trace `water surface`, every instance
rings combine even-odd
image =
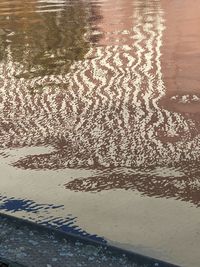
[[[199,91],[200,55],[200,34],[198,30],[200,23],[200,3],[195,0],[170,1],[164,0],[144,1],[140,0],[72,1],[61,0],[37,1],[13,0],[0,2],[0,159],[1,210],[6,213],[80,234],[178,264],[182,266],[199,266],[200,224],[199,208],[200,204],[200,180],[199,176],[200,148],[200,95]]]

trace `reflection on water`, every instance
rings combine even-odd
[[[24,1],[17,1],[15,6],[15,0],[11,6],[9,2],[2,7],[0,5],[0,11],[2,15],[0,19],[1,31],[2,31],[1,38],[1,60],[7,60],[8,51],[10,51],[12,62],[18,65],[14,75],[18,78],[29,78],[51,74],[60,74],[68,72],[69,69],[74,60],[81,60],[89,49],[89,45],[85,37],[87,28],[90,28],[90,18],[93,12],[94,11],[89,12],[86,4],[76,2],[72,5],[65,6],[65,1],[61,1],[57,3],[45,3],[45,1],[38,3],[35,1],[28,2]],[[52,13],[48,11],[50,11],[55,11]],[[7,53],[4,52],[6,49]]]
[[[36,170],[52,171],[70,168],[93,169],[94,175],[65,182],[62,186],[73,191],[92,192],[120,189],[138,191],[144,195],[162,198],[172,198],[192,203],[198,208],[200,204],[199,187],[200,135],[199,104],[200,100],[199,87],[199,43],[200,37],[196,27],[200,22],[199,15],[200,3],[184,0],[182,6],[177,6],[176,1],[156,0],[147,1],[137,0],[118,1],[108,0],[102,3],[97,1],[27,1],[19,0],[0,4],[0,123],[0,145],[2,150],[36,146],[51,146],[54,150],[47,153],[24,156],[12,163],[12,167],[30,172]],[[183,21],[186,15],[187,22]]]
[[[123,189],[128,190],[135,190],[140,192],[148,196],[164,197],[168,198],[173,197],[185,201],[189,201],[198,206],[200,206],[200,195],[199,193],[200,189],[199,176],[200,172],[198,167],[196,167],[198,163],[196,162],[188,166],[181,165],[176,168],[167,168],[161,167],[149,169],[149,168],[141,170],[142,169],[134,170],[130,169],[122,170],[124,169],[115,170],[115,172],[109,169],[103,172],[99,175],[94,176],[82,179],[76,179],[66,184],[66,188],[77,191],[90,192],[99,192],[103,190]],[[193,172],[189,169],[192,168]]]
[[[53,227],[59,230],[68,232],[69,233],[81,235],[100,242],[105,243],[105,239],[89,234],[78,227],[76,225],[76,218],[71,216],[64,217],[59,217],[59,211],[62,210],[64,205],[44,204],[38,204],[31,200],[21,199],[16,199],[13,197],[10,198],[4,197],[0,195],[0,199],[1,203],[0,208],[1,212],[8,212],[8,211],[12,213],[20,212],[22,211],[28,214],[28,220],[32,220],[36,219],[36,222],[40,224],[48,227],[53,225]],[[51,214],[52,210],[57,212],[58,216],[45,216],[44,217],[45,213]],[[27,219],[27,216],[21,216],[26,219]]]
[[[110,178],[115,167],[146,168],[146,175],[142,175],[143,179],[137,174],[137,179],[144,183],[145,191],[148,195],[177,197],[186,200],[192,200],[197,204],[200,198],[194,197],[193,186],[198,193],[198,170],[187,162],[198,162],[200,154],[199,150],[198,125],[192,116],[168,110],[159,103],[165,100],[166,88],[162,77],[161,58],[161,51],[164,27],[163,11],[156,0],[146,6],[140,1],[131,1],[128,6],[121,2],[121,8],[116,10],[112,24],[108,22],[112,12],[112,5],[108,5],[105,10],[98,10],[88,4],[76,2],[66,7],[61,2],[61,11],[41,13],[32,11],[43,7],[36,3],[32,3],[24,10],[16,13],[13,7],[7,10],[7,16],[2,16],[2,25],[6,25],[1,37],[5,52],[2,57],[1,66],[1,147],[18,147],[38,145],[52,145],[56,150],[50,154],[32,155],[21,159],[12,165],[26,169],[54,169],[70,167],[95,168],[109,168]],[[171,176],[162,181],[168,188],[160,185],[160,179],[148,173],[148,167],[154,168],[159,167],[166,167],[183,168],[184,180],[176,178],[172,185]],[[84,36],[89,36],[92,26],[100,31],[99,45],[91,46]],[[130,175],[124,172],[123,184],[122,188],[137,188],[135,179]],[[148,189],[147,181],[153,183],[154,191]],[[113,179],[111,188],[115,188],[116,179]],[[121,22],[119,27],[114,23],[115,19]],[[173,107],[176,95],[171,101]],[[104,173],[104,181],[106,185],[107,179]],[[95,179],[91,179],[92,185]],[[129,180],[133,181],[130,186]],[[157,190],[158,186],[162,192]]]

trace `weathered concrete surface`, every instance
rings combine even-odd
[[[102,267],[109,267],[107,266],[119,267],[123,266],[130,267],[172,267],[174,266],[146,258],[142,259],[139,255],[131,255],[99,245],[91,243],[87,240],[83,241],[77,240],[72,236],[67,238],[67,236],[47,228],[37,226],[22,220],[9,217],[0,216],[0,265],[4,260],[1,259],[8,259],[7,264],[11,261],[10,267],[18,267],[22,266],[37,267],[50,267],[59,266],[78,267],[87,266],[91,267],[95,266]]]

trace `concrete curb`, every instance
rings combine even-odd
[[[16,262],[11,261],[7,259],[0,257],[0,264],[4,264],[8,266],[9,267],[27,267],[23,265]]]
[[[100,247],[104,250],[110,251],[114,254],[121,255],[125,254],[127,258],[135,262],[136,263],[141,265],[141,264],[145,265],[146,264],[150,267],[181,267],[170,263],[169,263],[149,257],[141,254],[126,250],[97,241],[92,240],[89,238],[70,233],[67,233],[63,231],[55,229],[45,226],[23,219],[17,218],[13,216],[5,214],[0,212],[0,217],[8,219],[15,225],[31,227],[31,228],[43,233],[47,233],[56,236],[59,240],[65,239],[69,241],[69,242],[76,243],[77,241],[81,242],[86,245],[91,245]],[[10,262],[7,260],[2,259],[2,261],[6,263],[7,262],[10,264],[9,267],[23,267],[23,266],[16,263]]]

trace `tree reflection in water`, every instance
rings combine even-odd
[[[113,190],[122,189],[129,190],[138,191],[145,195],[150,196],[170,198],[174,198],[190,202],[199,207],[200,205],[199,182],[199,178],[200,172],[198,167],[198,162],[194,162],[194,163],[188,166],[188,163],[180,165],[176,168],[175,166],[169,167],[165,170],[165,167],[146,168],[142,170],[138,169],[133,170],[129,169],[125,170],[121,169],[113,171],[111,168],[99,174],[92,177],[84,178],[80,179],[76,179],[66,184],[65,187],[70,190],[86,192],[99,192],[105,190]],[[166,170],[166,172],[163,176],[163,174]],[[190,170],[193,169],[193,172]]]
[[[18,36],[17,30],[10,37],[11,42],[7,47],[7,58],[3,59],[0,70],[8,74],[3,83],[1,130],[0,136],[2,147],[16,147],[44,145],[52,145],[56,151],[47,154],[27,156],[14,163],[15,167],[27,169],[91,168],[96,170],[96,175],[83,179],[77,179],[66,184],[65,187],[72,190],[95,192],[103,190],[126,189],[137,190],[149,196],[164,197],[172,197],[186,201],[190,201],[198,206],[200,201],[198,194],[199,190],[199,175],[198,166],[200,158],[199,148],[200,144],[198,123],[193,117],[165,108],[162,102],[165,98],[166,90],[162,74],[161,63],[161,52],[164,27],[163,11],[158,1],[152,1],[146,6],[139,0],[133,1],[119,1],[120,7],[113,12],[113,5],[108,6],[96,18],[101,19],[95,30],[100,29],[96,36],[102,36],[100,40],[92,38],[102,45],[89,46],[84,36],[95,17],[89,17],[82,3],[72,5],[64,11],[64,15],[57,16],[45,15],[40,22],[42,29],[34,33],[33,25],[27,26],[27,34]],[[19,38],[18,42],[29,48],[20,54],[11,38]],[[35,94],[30,96],[29,89],[34,90]],[[42,93],[38,93],[38,88],[42,88]],[[120,20],[119,27],[115,22]],[[109,14],[115,14],[112,19]],[[107,23],[113,19],[113,23]]]
[[[99,19],[96,8],[89,4],[80,1],[70,2],[67,6],[65,1],[59,1],[64,4],[59,6],[56,3],[49,8],[49,3],[44,1],[40,6],[37,1],[25,2],[22,0],[8,4],[8,7],[0,8],[0,27],[4,29],[7,34],[1,36],[1,60],[6,59],[7,55],[4,50],[9,47],[13,62],[21,64],[21,70],[16,73],[15,77],[20,78],[30,78],[54,74],[60,75],[68,72],[71,65],[77,60],[82,60],[89,49],[89,42],[91,39],[88,33],[92,28],[92,19]],[[4,10],[7,10],[6,14]]]

